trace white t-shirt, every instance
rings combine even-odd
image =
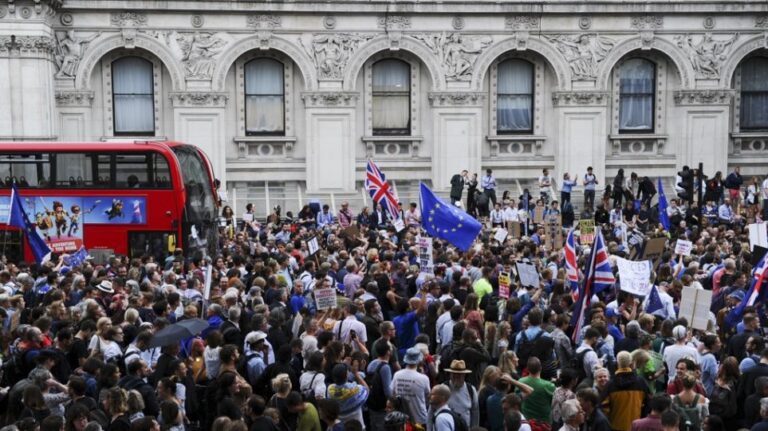
[[[325,376],[322,372],[306,371],[300,377],[299,384],[300,382],[300,392],[303,394],[309,394],[311,388],[316,399],[326,398],[326,391]]]
[[[515,208],[508,207],[503,210],[503,218],[505,222],[517,222],[519,221],[518,212]]]
[[[700,359],[697,349],[688,345],[681,346],[676,344],[665,347],[663,354],[663,359],[669,371],[669,379],[670,381],[674,379],[676,375],[676,369],[677,363],[680,359],[688,357],[692,358],[695,363],[698,363]]]
[[[410,411],[413,415],[413,419],[416,423],[427,424],[427,403],[429,398],[430,388],[429,378],[415,370],[405,368],[396,372],[391,383],[391,388],[392,394],[401,397],[408,406]]]
[[[543,175],[538,178],[541,193],[548,193],[551,191],[552,177],[549,175],[545,176]]]
[[[105,340],[97,335],[94,335],[91,339],[89,345],[89,350],[91,351],[98,348],[98,350],[102,352],[105,361],[119,356],[123,353],[120,347],[116,342],[112,341]]]

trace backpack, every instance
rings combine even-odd
[[[314,389],[314,383],[318,376],[322,376],[323,380],[325,378],[324,374],[316,371],[310,382],[308,389],[301,391],[301,394],[304,401],[312,404],[317,407],[317,400]]]
[[[701,429],[700,410],[698,404],[700,395],[696,393],[691,406],[684,404],[677,395],[673,399],[673,409],[680,415],[680,431],[692,431]]]
[[[388,365],[387,362],[381,361],[378,365],[373,373],[368,375],[366,379],[370,389],[367,404],[369,409],[373,411],[384,411],[386,407],[387,398],[380,372],[384,365]]]
[[[442,410],[436,414],[433,419],[433,428],[435,428],[435,424],[436,422],[437,416],[444,414],[448,414],[452,417],[454,424],[454,431],[469,431],[469,428],[463,417],[457,413],[451,410]]]
[[[259,353],[251,351],[248,354],[240,356],[239,360],[236,367],[238,373],[246,378],[246,380],[249,380],[248,373],[248,364],[251,359],[255,358]],[[248,382],[253,385],[256,382]]]
[[[27,377],[31,369],[25,361],[24,357],[26,353],[12,346],[10,356],[4,359],[4,361],[0,370],[0,386],[4,387],[8,387],[12,386],[19,381]]]
[[[542,367],[541,378],[546,379],[550,379],[556,376],[558,365],[557,361],[552,359],[552,354],[554,347],[554,340],[550,337],[543,337],[545,331],[541,330],[532,340],[528,340],[525,330],[521,332],[522,341],[518,349],[521,367],[525,368],[530,357],[536,357],[540,359]]]
[[[710,414],[713,414],[725,419],[732,417],[737,414],[738,406],[736,396],[734,389],[730,387],[725,388],[719,385],[715,385],[710,396],[710,401],[709,408]]]
[[[587,376],[587,375],[584,369],[584,361],[585,357],[588,352],[593,351],[590,347],[582,351],[577,353],[571,360],[571,368],[575,369],[577,373],[578,381],[584,380]]]

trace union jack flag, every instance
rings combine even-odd
[[[393,221],[399,218],[398,207],[398,201],[397,197],[387,181],[385,176],[378,167],[372,160],[368,160],[367,167],[367,172],[365,185],[373,201],[380,204],[382,208],[387,210],[391,216]]]
[[[730,327],[735,327],[743,317],[744,311],[747,306],[752,306],[757,302],[763,300],[763,295],[762,286],[765,281],[768,274],[768,255],[762,257],[753,271],[753,278],[751,286],[742,300],[737,306],[728,313],[725,320],[726,324]]]
[[[574,343],[578,342],[583,325],[587,310],[590,308],[590,301],[593,294],[596,294],[610,287],[616,282],[608,258],[608,254],[602,234],[600,230],[596,228],[596,235],[591,254],[583,287],[579,293],[579,299],[575,308],[571,323],[574,329],[572,336]]]
[[[568,234],[565,245],[565,266],[568,280],[571,287],[571,294],[575,302],[578,301],[579,295],[579,276],[577,262],[575,237],[573,227]]]

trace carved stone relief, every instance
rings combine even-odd
[[[733,96],[733,90],[680,90],[674,92],[673,96],[676,105],[699,105],[728,104]]]
[[[647,16],[631,17],[631,28],[638,30],[658,30],[663,28],[663,16],[645,15]]]
[[[700,37],[698,44],[694,42],[694,36],[689,34],[674,37],[678,46],[685,51],[691,64],[696,73],[697,78],[710,79],[719,79],[722,66],[728,55],[734,43],[739,37],[738,32],[728,39],[722,40],[715,40],[711,33],[706,33]]]
[[[89,37],[77,37],[74,30],[69,30],[68,32],[56,32],[56,43],[54,57],[58,71],[55,76],[57,78],[74,78],[76,74],[77,68],[89,44],[95,39],[101,35],[101,32],[94,34]]]
[[[87,107],[91,106],[94,96],[94,92],[90,91],[56,91],[55,97],[57,106],[70,106]]]
[[[439,34],[419,34],[413,35],[413,37],[424,42],[427,46],[439,59],[442,65],[447,79],[458,81],[471,81],[473,69],[477,58],[492,42],[492,38],[488,36],[465,36],[458,33],[441,33]]]
[[[713,16],[707,16],[703,21],[703,27],[708,30],[711,30],[715,28],[716,24],[716,18]]]
[[[0,36],[0,55],[7,55],[13,53],[22,55],[25,54],[50,54],[53,50],[54,46],[54,42],[52,38],[45,36]]]
[[[74,22],[74,18],[72,14],[70,13],[65,13],[60,16],[60,21],[62,25],[67,26],[72,26]]]
[[[465,21],[463,17],[458,15],[453,17],[452,22],[452,27],[456,30],[462,30],[465,26]]]
[[[170,94],[169,99],[172,101],[174,106],[179,107],[199,106],[202,107],[224,107],[229,99],[228,95],[224,93],[208,92],[174,92]]]
[[[597,106],[604,105],[607,101],[609,97],[606,92],[589,92],[578,91],[574,92],[552,92],[552,101],[554,106],[579,105],[588,105]]]
[[[270,29],[279,28],[282,26],[281,17],[273,15],[252,15],[247,18],[247,26],[249,27],[261,29]]]
[[[589,16],[583,16],[579,18],[579,25],[580,29],[584,30],[588,30],[591,28],[592,24],[592,18]]]
[[[301,94],[301,97],[304,102],[306,107],[347,107],[354,106],[357,98],[358,97],[356,93],[335,92],[309,92]]]
[[[186,77],[197,79],[210,79],[215,69],[217,58],[230,41],[229,35],[222,33],[214,33],[197,31],[192,33],[182,33],[174,31],[149,31],[148,34],[166,45],[180,60],[184,67]]]
[[[509,29],[518,30],[533,30],[539,28],[540,22],[539,17],[535,16],[524,15],[522,16],[513,16],[505,18],[505,28]]]
[[[195,28],[201,28],[204,24],[204,16],[202,15],[192,15],[190,19],[190,21],[191,25]]]
[[[760,28],[768,28],[768,15],[763,15],[765,16],[759,16],[755,17],[755,27]]]
[[[410,17],[406,16],[398,15],[391,15],[387,16],[383,16],[378,18],[377,23],[379,28],[388,29],[386,30],[395,29],[407,29],[411,28],[411,21]]]
[[[611,50],[615,45],[615,41],[609,38],[601,36],[595,33],[590,34],[545,36],[566,59],[576,80],[592,80],[597,78],[598,66],[606,57]]]
[[[457,93],[459,92],[452,93],[436,92],[434,93],[429,93],[428,98],[432,106],[480,106],[484,101],[486,96],[482,93]]]
[[[112,26],[123,27],[131,26],[132,27],[139,27],[147,25],[147,15],[142,12],[122,12],[118,13],[112,13],[110,16],[110,23]]]
[[[324,28],[329,29],[333,29],[335,28],[337,24],[337,20],[335,16],[325,16],[323,19],[323,24]]]
[[[343,72],[349,60],[354,52],[362,45],[374,37],[373,35],[363,34],[339,33],[335,34],[320,34],[312,35],[309,40],[304,38],[300,39],[300,43],[313,62],[318,71],[318,77],[322,80],[338,80],[343,78]]]

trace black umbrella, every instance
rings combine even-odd
[[[184,339],[198,335],[209,326],[206,320],[197,318],[193,319],[187,319],[170,325],[154,334],[151,342],[150,343],[150,347],[159,347],[171,345],[181,342]]]

